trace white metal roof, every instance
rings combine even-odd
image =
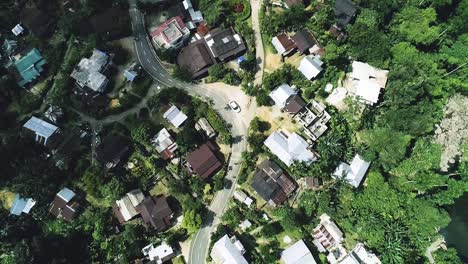
[[[272,43],[276,50],[277,50],[278,54],[284,54],[286,51],[285,47],[283,46],[277,37],[278,36],[276,36],[272,38]]]
[[[352,66],[352,72],[348,74],[352,81],[356,96],[361,97],[367,103],[371,105],[378,102],[378,99],[381,89],[385,88],[386,83],[387,79],[388,71],[378,69],[366,63],[359,62],[357,61],[353,61]]]
[[[247,260],[243,256],[241,250],[238,246],[234,245],[234,244],[227,235],[225,235],[215,243],[211,252],[211,256],[216,264],[248,264]]]
[[[308,149],[309,145],[304,139],[295,133],[287,134],[285,132],[281,132],[275,131],[268,137],[264,143],[270,150],[274,154],[284,163],[288,166],[288,167],[292,165],[294,161],[305,162],[312,162],[316,160],[315,155]]]
[[[342,232],[331,219],[328,215],[324,213],[319,217],[320,219],[320,223],[334,239],[336,241],[339,243],[340,242],[343,240],[343,234]]]
[[[287,101],[291,96],[296,94],[296,92],[287,84],[282,84],[271,92],[270,93],[269,95],[273,100],[277,106],[281,108],[285,107]]]
[[[350,254],[341,261],[340,260],[339,264],[381,264],[381,262],[377,256],[371,252],[367,251],[367,250],[362,243],[358,243]]]
[[[119,210],[121,214],[125,221],[127,221],[129,220],[138,214],[135,209],[129,197],[127,196],[125,196],[121,199],[116,201],[116,203],[119,208]]]
[[[23,125],[23,127],[33,131],[38,135],[39,135],[46,138],[46,139],[53,135],[58,129],[58,127],[40,119],[33,116]]]
[[[320,60],[320,56],[316,55],[318,56],[307,56],[302,59],[298,68],[299,71],[309,80],[310,80],[316,77],[323,69],[321,66],[324,63]]]
[[[16,215],[20,216],[23,212],[24,213],[28,214],[31,209],[36,203],[36,201],[30,198],[21,198],[18,193],[16,195],[11,208],[10,209],[10,214]]]
[[[141,190],[140,189],[136,189],[131,191],[126,194],[130,200],[133,206],[135,207],[141,203],[145,198],[145,197]]]
[[[342,162],[340,164],[336,169],[333,175],[335,178],[340,177],[344,175],[349,184],[354,187],[358,187],[361,183],[361,182],[365,175],[370,165],[370,162],[365,162],[360,155],[356,154],[352,161],[350,165]]]
[[[65,188],[62,189],[57,195],[61,198],[68,203],[69,202],[70,202],[75,195],[75,193],[71,190],[65,187]]]
[[[301,239],[285,250],[281,253],[281,258],[284,262],[286,264],[316,264],[316,262],[310,251],[302,239]]]
[[[158,264],[159,263],[162,263],[162,260],[169,256],[170,256],[175,253],[174,252],[172,248],[168,245],[166,243],[162,243],[162,244],[156,247],[155,247],[151,244],[142,249],[143,254],[148,256],[151,261],[156,260]]]
[[[172,105],[163,115],[163,117],[167,119],[170,123],[174,125],[176,128],[180,126],[188,117],[182,112],[174,105]]]
[[[159,154],[165,150],[174,143],[169,133],[166,128],[164,128],[160,131],[153,137],[152,142]]]
[[[11,30],[14,35],[17,36],[18,36],[24,32],[24,28],[19,24],[18,24]]]

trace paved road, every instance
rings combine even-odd
[[[232,99],[221,89],[209,89],[203,86],[186,83],[175,79],[169,74],[159,60],[153,49],[145,29],[144,17],[141,12],[137,9],[136,0],[129,0],[130,6],[130,14],[132,21],[132,27],[135,38],[135,48],[138,60],[144,69],[152,76],[155,81],[163,87],[174,86],[185,90],[192,95],[196,95],[208,98],[212,100],[214,107],[227,122],[232,125],[231,130],[234,138],[236,139],[232,146],[232,152],[229,165],[232,169],[227,173],[226,178],[233,182],[230,188],[218,192],[215,196],[208,210],[213,212],[214,218],[213,222],[207,224],[196,233],[190,248],[189,264],[200,264],[204,263],[207,255],[210,237],[216,226],[235,188],[237,177],[240,171],[241,153],[246,150],[247,144],[244,135],[247,135],[248,125],[255,112],[256,105],[243,108],[242,114],[238,114],[226,109],[227,104]]]
[[[264,60],[265,60],[263,44],[262,36],[260,32],[260,26],[259,15],[260,7],[263,1],[264,0],[250,0],[251,7],[252,13],[252,26],[254,30],[255,34],[256,50],[256,57],[258,62],[259,62],[256,74],[255,73],[255,78],[254,85],[261,85],[264,71]]]

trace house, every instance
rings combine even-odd
[[[77,87],[83,91],[85,95],[97,93],[103,93],[109,81],[107,77],[102,74],[106,69],[109,62],[109,56],[105,53],[99,50],[95,49],[92,54],[90,58],[83,58],[75,68],[70,76],[75,79]]]
[[[286,264],[316,264],[316,262],[312,254],[302,239],[301,239],[286,249],[281,253],[281,260]]]
[[[357,61],[353,61],[352,66],[352,72],[348,74],[347,79],[345,81],[346,85],[345,85],[349,93],[353,94],[367,104],[372,105],[378,102],[380,90],[385,88],[388,76],[388,71],[378,69],[366,63],[359,62]]]
[[[198,120],[195,125],[195,129],[200,132],[208,139],[209,139],[213,138],[216,134],[216,133],[213,128],[210,124],[207,119],[203,117]]]
[[[348,164],[344,162],[341,162],[333,174],[333,177],[338,179],[342,177],[352,186],[357,188],[361,183],[370,165],[370,162],[366,162],[359,154],[356,154],[351,163],[352,164]]]
[[[35,141],[40,144],[45,146],[49,146],[52,143],[54,143],[55,136],[59,134],[59,128],[56,126],[40,119],[33,116],[23,125],[23,128],[33,132],[35,136]]]
[[[293,41],[287,34],[283,33],[282,33],[278,35],[274,37],[273,36],[272,43],[279,55],[285,56],[289,55],[296,48],[296,44]]]
[[[19,79],[18,84],[21,87],[25,87],[27,84],[32,82],[38,78],[44,69],[44,65],[46,64],[46,60],[42,56],[38,50],[34,48],[25,55],[16,61],[14,63],[16,69],[19,74],[18,79]]]
[[[186,166],[189,173],[191,174],[195,173],[196,174],[204,179],[206,179],[210,177],[222,168],[222,164],[216,156],[214,152],[215,148],[211,142],[207,142],[198,148],[187,155],[187,161]]]
[[[240,202],[243,203],[249,207],[250,207],[253,202],[253,200],[246,194],[242,191],[241,190],[237,190],[233,193],[233,197]]]
[[[302,107],[300,111],[299,111],[292,117],[296,120],[303,126],[305,134],[311,139],[315,141],[328,129],[327,124],[331,117],[325,110],[325,105],[314,100],[311,100],[306,106]]]
[[[193,79],[199,78],[207,74],[210,66],[216,64],[215,58],[212,55],[204,39],[200,39],[187,45],[186,47],[182,48],[177,57],[177,64],[191,73]]]
[[[362,243],[358,243],[350,253],[341,261],[339,261],[339,264],[381,264],[381,262],[377,256],[371,252],[368,251]]]
[[[252,225],[252,223],[247,219],[245,220],[240,224],[239,225],[240,228],[244,231],[245,231],[251,227]]]
[[[79,204],[77,201],[77,195],[71,190],[65,187],[58,193],[53,201],[50,205],[49,209],[49,213],[53,215],[58,218],[64,219],[65,221],[69,221],[73,220],[79,208]]]
[[[136,208],[137,213],[140,213],[142,217],[145,224],[150,225],[154,228],[159,232],[167,230],[171,225],[171,221],[173,217],[173,212],[169,205],[165,196],[159,195],[161,196],[147,196]]]
[[[183,4],[184,8],[188,13],[193,23],[199,23],[203,21],[204,19],[200,10],[196,11],[195,10],[191,2],[191,0],[183,0]]]
[[[16,194],[11,207],[10,210],[10,214],[19,216],[23,213],[28,214],[32,208],[36,203],[36,201],[31,198],[21,198],[19,194]]]
[[[309,53],[312,55],[318,55],[322,57],[326,54],[325,49],[319,45],[317,44],[313,45],[310,49],[309,47]]]
[[[175,252],[174,251],[171,246],[167,245],[166,243],[162,243],[162,244],[156,247],[155,247],[151,244],[147,246],[142,249],[142,252],[144,256],[148,257],[151,262],[151,263],[160,264],[170,260],[176,256]]]
[[[237,240],[238,239],[234,236],[230,238],[226,234],[222,238],[215,242],[210,255],[213,260],[215,264],[248,264],[247,260],[243,256],[245,249],[241,242]]]
[[[140,189],[136,189],[129,192],[123,197],[119,200],[117,200],[113,207],[113,211],[119,222],[122,224],[127,221],[128,221],[138,214],[135,208],[146,198]]]
[[[273,100],[278,107],[285,111],[289,113],[295,114],[305,106],[305,103],[301,97],[297,93],[294,89],[287,84],[282,84],[270,93],[269,95]]]
[[[288,9],[294,7],[292,6],[303,4],[303,0],[283,0],[285,7],[288,8]]]
[[[185,121],[188,117],[182,112],[174,105],[173,105],[163,114],[163,118],[164,118],[170,122],[173,126],[177,128],[181,126]]]
[[[177,143],[175,142],[167,130],[167,129],[164,128],[156,134],[151,141],[157,152],[161,155],[162,159],[167,160],[173,158],[178,147]]]
[[[299,71],[309,80],[310,80],[318,76],[323,69],[322,67],[323,63],[320,56],[315,55],[315,56],[308,55],[302,59],[298,68]]]
[[[5,54],[5,55],[10,56],[15,52],[18,46],[17,41],[13,40],[5,39],[5,40],[2,46],[2,49]]]
[[[357,6],[350,0],[336,0],[335,2],[334,11],[338,26],[339,26],[344,29],[351,21],[355,16],[357,12]]]
[[[269,150],[275,155],[284,163],[289,167],[295,162],[303,162],[310,163],[316,160],[317,158],[316,154],[309,150],[309,144],[301,137],[295,133],[290,133],[286,131],[275,131],[268,137],[264,143]]]
[[[130,65],[129,68],[125,69],[124,72],[124,78],[125,78],[127,82],[133,82],[138,76],[138,72],[139,68],[136,63],[134,63]]]
[[[210,29],[205,22],[203,22],[199,24],[196,29],[196,33],[200,35],[202,37],[206,36],[209,32]]]
[[[319,217],[320,219],[320,224],[316,226],[313,230],[312,235],[314,238],[314,244],[322,246],[319,247],[319,251],[323,252],[321,249],[331,250],[331,249],[339,244],[344,240],[342,231],[340,230],[327,214],[323,214]]]
[[[169,49],[173,48],[175,49],[179,48],[188,40],[190,36],[190,32],[189,27],[188,29],[180,16],[176,16],[169,19],[159,26],[152,32],[150,34],[154,43],[160,48]]]
[[[24,32],[24,28],[20,25],[22,24],[17,24],[11,31],[15,36],[19,36],[20,35]]]
[[[266,201],[270,204],[274,206],[278,206],[284,203],[289,196],[293,193],[297,186],[296,182],[288,175],[275,163],[269,160],[265,160],[259,165],[258,169],[253,178],[250,185],[254,191],[258,194]]]
[[[117,166],[129,150],[129,146],[127,141],[124,137],[116,135],[109,135],[104,138],[102,142],[97,148],[97,154],[96,158],[102,165],[108,169],[111,169]]]
[[[58,123],[63,116],[64,115],[63,110],[59,107],[54,105],[50,105],[50,106],[46,111],[44,114],[44,118],[45,117],[52,122],[56,124]]]
[[[315,47],[313,46],[317,44],[317,42],[311,33],[306,29],[302,29],[298,31],[297,31],[295,35],[292,38],[292,39],[300,54],[303,54],[307,52],[310,48]]]
[[[242,53],[246,51],[246,47],[240,35],[235,32],[233,28],[221,29],[217,28],[210,31],[204,38],[205,41],[213,58],[220,62],[223,62],[236,57]]]

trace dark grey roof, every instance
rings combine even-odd
[[[182,67],[188,70],[192,74],[192,78],[196,78],[200,77],[207,72],[209,67],[215,63],[214,59],[211,55],[208,47],[203,39],[191,43],[182,49],[178,55],[177,60],[177,64]]]
[[[340,26],[344,27],[349,24],[355,15],[357,11],[357,7],[356,6],[352,1],[348,0],[336,0],[334,10],[336,18],[337,21]]]
[[[303,30],[298,31],[292,38],[295,43],[297,48],[301,54],[308,50],[309,48],[313,47],[316,43],[315,39],[309,31],[305,29],[301,29]]]
[[[246,46],[240,37],[232,28],[222,30],[220,29],[215,29],[209,32],[209,36],[206,37],[206,42],[212,52],[213,56],[221,61],[223,61],[228,58],[237,55],[246,50]]]
[[[296,183],[274,162],[267,160],[259,164],[259,169],[255,174],[251,182],[251,186],[264,200],[268,202],[272,202],[276,205],[281,205],[287,198],[296,188]]]

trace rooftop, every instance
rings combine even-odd
[[[190,35],[190,30],[188,29],[180,16],[176,16],[169,19],[163,23],[159,26],[150,34],[155,42],[160,46],[167,48],[171,48],[172,44],[177,42],[186,36]]]
[[[196,78],[200,77],[208,72],[208,67],[216,63],[211,54],[208,47],[203,39],[196,41],[189,44],[186,47],[182,48],[177,57],[177,64],[182,67],[188,70],[192,74],[192,78]]]
[[[202,145],[198,148],[187,155],[187,160],[189,171],[194,172],[198,175],[203,178],[208,178],[218,171],[223,166],[219,160],[216,156],[214,152],[215,148],[211,142],[209,142]]]
[[[16,194],[15,198],[14,198],[12,206],[10,209],[10,214],[16,215],[18,216],[22,214],[23,213],[28,214],[29,212],[36,203],[36,201],[30,198],[21,198],[19,194]]]
[[[47,63],[43,58],[38,50],[34,48],[14,63],[16,68],[22,79],[18,83],[19,86],[24,86],[39,77],[41,72],[43,71],[43,66]]]
[[[292,38],[299,52],[302,54],[312,47],[318,43],[316,41],[310,32],[306,29],[302,29],[298,31],[297,31],[295,35]]]
[[[322,67],[323,63],[321,60],[320,56],[316,55],[317,56],[309,56],[311,55],[304,57],[301,61],[299,66],[298,69],[308,80],[310,80],[316,77],[323,69]]]
[[[344,27],[349,24],[355,15],[357,11],[357,8],[355,4],[350,0],[336,0],[334,10],[335,15],[339,25],[343,27]]]
[[[75,201],[73,201],[76,196],[73,191],[65,187],[55,196],[55,198],[51,204],[49,210],[50,213],[58,218],[62,218],[66,221],[70,221],[73,220],[79,206],[79,204]]]
[[[280,55],[286,55],[296,48],[296,45],[288,35],[284,33],[283,33],[276,36],[272,38],[272,43],[275,48]]]
[[[161,155],[163,159],[168,159],[173,157],[174,155],[175,150],[177,150],[178,146],[172,138],[167,129],[164,128],[160,131],[153,137],[152,142],[154,147],[155,147],[157,152]]]
[[[317,159],[314,153],[308,149],[309,145],[302,137],[295,133],[290,133],[282,131],[275,131],[270,135],[264,143],[270,150],[274,154],[284,163],[289,167],[295,162],[304,162],[309,163],[314,161]]]
[[[147,246],[142,249],[143,254],[148,257],[151,261],[155,261],[155,263],[160,264],[174,257],[175,255],[174,251],[171,246],[165,243],[162,243],[162,244],[156,247],[155,247],[151,244]]]
[[[173,125],[177,128],[181,126],[182,124],[188,117],[182,112],[174,105],[172,105],[163,115],[164,118],[166,119]]]
[[[170,226],[173,213],[167,202],[167,197],[160,195],[162,196],[147,196],[136,208],[136,212],[140,213],[145,223],[149,224],[159,232],[167,230]]]
[[[212,250],[210,255],[216,264],[248,264],[247,260],[243,257],[244,249],[242,245],[237,241],[235,237],[230,239],[227,234],[215,243]]]
[[[91,57],[82,59],[77,66],[73,71],[70,76],[77,81],[78,84],[82,87],[87,87],[96,92],[102,93],[103,92],[108,81],[107,77],[102,74],[102,72],[105,68],[109,60],[109,58],[107,54],[101,51],[95,49]]]
[[[316,264],[316,262],[310,251],[302,239],[301,239],[286,249],[281,253],[281,260],[283,260],[285,264]]]
[[[347,163],[341,162],[339,166],[338,166],[333,174],[333,177],[338,178],[344,176],[346,181],[352,186],[357,188],[361,183],[370,165],[370,162],[366,162],[359,154],[356,154],[349,166]]]
[[[351,84],[347,87],[348,91],[354,94],[365,101],[367,103],[371,105],[377,103],[379,98],[380,90],[385,88],[387,80],[388,71],[378,69],[366,63],[359,62],[357,61],[353,61],[352,66],[353,69],[351,73],[348,74],[349,78],[348,83]]]
[[[229,58],[245,51],[246,47],[240,36],[231,28],[226,29],[222,30],[218,28],[213,30],[212,30],[205,36],[205,40],[208,47],[213,57],[223,61]]]
[[[283,108],[285,107],[287,102],[290,97],[296,94],[296,90],[295,92],[288,84],[282,84],[271,92],[270,93],[269,95],[273,100],[278,107]]]

